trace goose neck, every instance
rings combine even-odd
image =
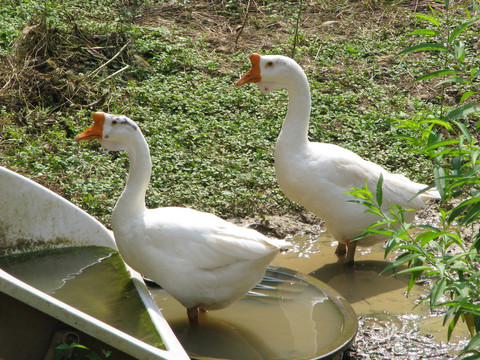
[[[127,146],[127,152],[129,156],[130,165],[129,166],[129,172],[125,188],[118,201],[115,207],[113,216],[120,215],[120,217],[126,216],[130,217],[144,213],[145,209],[145,198],[146,192],[150,179],[152,165],[148,146],[142,135],[141,138],[142,141],[133,142]]]
[[[288,102],[288,108],[286,116],[282,126],[282,129],[278,140],[281,142],[287,142],[293,144],[303,144],[308,142],[308,129],[310,116],[311,106],[310,88],[307,79],[302,77],[300,78],[293,84],[287,88],[289,101]]]

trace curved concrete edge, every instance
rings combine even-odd
[[[0,166],[0,253],[18,252],[45,247],[86,246],[99,246],[117,249],[113,233],[90,215],[73,204],[50,190],[18,174]],[[28,285],[0,269],[0,291],[5,293],[43,312],[138,358],[147,359],[188,360],[188,356],[163,316],[150,294],[141,276],[125,264],[131,275],[132,280],[150,316],[168,351],[155,348],[56,299]]]
[[[186,352],[178,340],[176,336],[153,299],[145,284],[141,275],[137,272],[125,264],[131,275],[131,277],[137,289],[139,295],[144,303],[154,325],[159,333],[160,333],[165,346],[169,353],[172,359],[190,359]]]
[[[185,352],[185,356],[179,352],[162,350],[147,344],[113,327],[98,320],[93,317],[78,310],[24,283],[0,269],[0,291],[61,321],[102,341],[138,359],[153,360],[161,359],[170,360],[184,360],[189,359]]]
[[[85,246],[90,245],[106,247],[117,249],[113,236],[102,224],[87,213],[65,199],[48,189],[18,174],[0,166],[0,255],[3,248],[12,251],[19,249],[32,247],[69,246]]]
[[[329,285],[307,274],[294,270],[276,265],[269,265],[268,269],[293,276],[305,281],[316,287],[325,293],[326,296],[334,303],[338,310],[342,314],[343,320],[343,325],[342,334],[335,341],[331,343],[326,353],[317,359],[328,360],[341,359],[345,350],[352,344],[358,331],[358,320],[356,312],[353,308],[343,296]]]

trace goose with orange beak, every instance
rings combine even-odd
[[[357,199],[347,193],[353,188],[362,188],[367,184],[375,199],[377,182],[383,174],[383,210],[387,212],[390,206],[400,205],[404,208],[417,210],[425,207],[428,200],[441,198],[438,192],[434,187],[414,182],[401,175],[391,173],[375,163],[365,160],[351,151],[333,144],[314,142],[308,140],[308,131],[311,107],[311,99],[309,83],[303,70],[293,59],[278,55],[262,56],[258,54],[250,54],[251,68],[236,84],[238,86],[254,82],[264,94],[276,89],[287,89],[289,98],[288,109],[275,148],[275,168],[278,183],[286,197],[298,203],[325,221],[326,228],[339,243],[335,252],[342,260],[346,253],[345,264],[353,265],[357,241],[351,241],[359,235],[371,224],[379,220],[377,215],[365,212],[366,207],[349,201]],[[360,240],[361,244],[368,245],[383,240],[383,237],[375,236]],[[412,221],[416,211],[405,212],[406,221]]]
[[[198,321],[198,310],[212,310],[224,308],[236,301],[262,280],[267,266],[279,251],[280,247],[288,245],[285,241],[268,238],[253,230],[237,226],[211,214],[181,207],[167,207],[152,209],[147,209],[145,205],[145,195],[150,180],[152,165],[148,145],[138,125],[126,116],[97,112],[93,115],[94,125],[75,137],[75,141],[98,140],[104,148],[114,151],[124,150],[128,153],[130,161],[128,178],[124,189],[113,210],[111,222],[116,242],[121,256],[128,265],[140,273],[156,282],[187,308],[188,321],[195,325]]]

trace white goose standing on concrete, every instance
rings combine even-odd
[[[211,310],[223,308],[237,300],[262,280],[267,266],[277,254],[281,246],[288,245],[285,241],[268,238],[253,230],[237,226],[214,215],[187,208],[173,207],[146,209],[145,196],[150,179],[152,165],[148,145],[138,125],[127,117],[97,112],[93,114],[94,125],[75,137],[76,141],[98,139],[101,145],[108,150],[116,151],[125,150],[130,157],[130,168],[126,185],[113,211],[112,218],[112,227],[119,252],[127,264],[137,271],[150,278],[161,286],[187,308],[187,313],[190,323],[194,324],[198,323],[198,310]]]
[[[312,142],[308,141],[308,130],[311,106],[310,88],[306,75],[299,65],[292,59],[279,55],[263,56],[254,53],[249,57],[253,67],[235,84],[256,83],[264,94],[276,89],[287,89],[289,98],[288,109],[275,149],[275,168],[279,186],[287,197],[301,205],[325,221],[326,228],[339,243],[336,250],[337,255],[347,255],[345,264],[353,264],[357,241],[350,241],[379,218],[372,214],[365,213],[366,208],[359,204],[347,202],[355,198],[345,193],[353,188],[363,188],[367,182],[370,190],[374,192],[381,173],[383,175],[383,200],[384,208],[398,204],[405,208],[419,209],[424,207],[427,200],[439,198],[438,190],[432,188],[415,197],[418,192],[428,187],[427,185],[416,183],[401,175],[390,173],[377,164],[367,161],[350,151],[334,144]],[[409,221],[413,220],[415,212],[406,212],[406,216]],[[374,238],[369,240],[378,241],[382,238]]]

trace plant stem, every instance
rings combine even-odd
[[[240,28],[235,39],[235,47],[236,47],[240,36],[243,31],[244,27],[245,27],[248,20],[250,10],[251,6],[251,0],[249,0],[247,6],[245,17],[241,27]]]
[[[294,41],[292,51],[291,58],[295,58],[296,47],[298,39],[299,24],[301,16],[303,0],[300,0],[299,5],[298,16],[297,14]]]

